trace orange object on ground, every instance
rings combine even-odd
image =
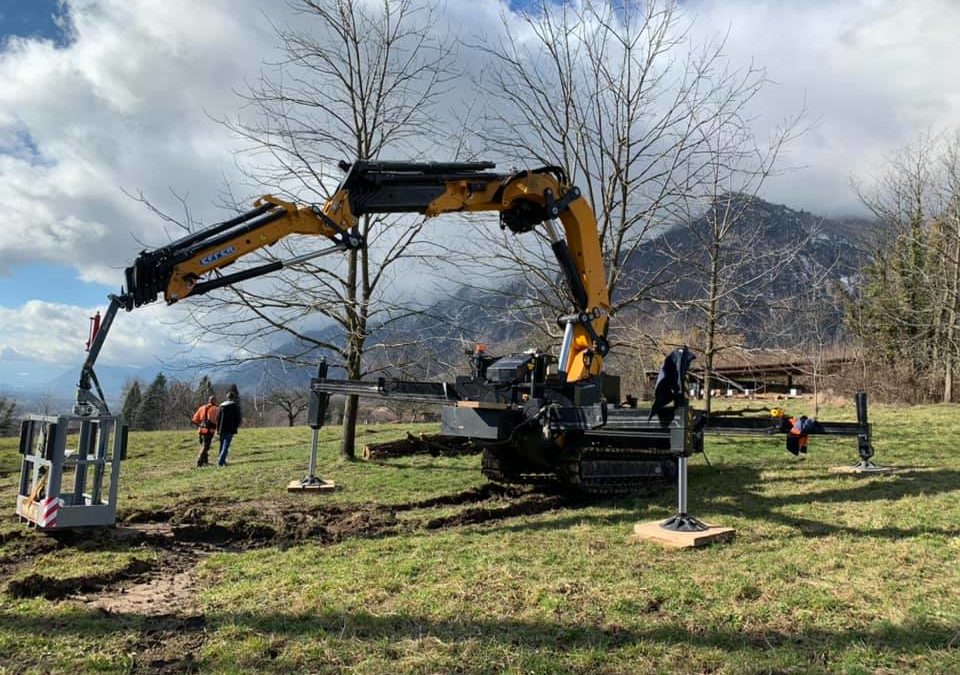
[[[789,417],[788,422],[791,426],[787,441],[787,450],[795,455],[806,454],[809,437],[803,433],[802,423],[806,418],[797,418]]]

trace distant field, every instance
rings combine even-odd
[[[878,461],[915,470],[888,476],[862,477],[829,474],[828,467],[856,461],[853,441],[813,439],[809,460],[799,462],[782,450],[782,439],[710,438],[705,458],[691,460],[690,510],[704,519],[736,527],[734,542],[685,553],[626,541],[634,522],[670,516],[676,496],[672,485],[628,498],[589,500],[488,485],[479,472],[479,457],[403,457],[383,463],[343,462],[336,457],[337,430],[323,431],[320,473],[343,486],[333,494],[290,495],[285,483],[304,474],[309,444],[308,428],[243,430],[236,440],[229,468],[193,469],[194,437],[188,432],[133,433],[121,489],[121,528],[58,540],[25,529],[12,514],[19,459],[13,438],[0,443],[0,673],[57,672],[664,673],[958,673],[960,661],[960,406],[873,407]],[[411,426],[380,426],[362,429],[359,441],[398,439]],[[852,409],[832,408],[823,419],[853,419]]]

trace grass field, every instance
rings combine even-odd
[[[861,477],[830,474],[827,468],[856,461],[852,439],[813,439],[810,459],[800,462],[782,450],[782,439],[709,438],[706,456],[691,460],[690,510],[701,518],[737,528],[735,541],[689,552],[627,542],[633,523],[670,516],[676,495],[672,486],[625,498],[588,500],[487,485],[479,472],[479,457],[401,458],[382,463],[344,462],[336,458],[336,430],[322,432],[321,474],[343,486],[333,494],[287,494],[285,484],[304,473],[309,429],[246,429],[236,438],[231,467],[193,470],[194,436],[171,432],[132,434],[121,490],[121,527],[98,534],[55,539],[27,530],[12,516],[19,459],[13,438],[0,443],[0,672],[46,672],[679,673],[960,673],[960,407],[937,406],[898,409],[873,407],[878,461],[915,470],[884,476]],[[400,437],[407,427],[364,428],[360,442]],[[852,419],[852,410],[836,408],[823,419]]]

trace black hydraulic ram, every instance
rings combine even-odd
[[[488,162],[460,163],[416,163],[383,161],[373,162],[358,162],[351,163],[342,162],[339,167],[347,173],[340,187],[349,194],[350,210],[356,216],[374,213],[385,213],[422,212],[430,203],[444,192],[450,181],[476,181],[480,186],[499,175],[487,171],[494,168],[496,164]]]

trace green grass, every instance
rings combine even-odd
[[[428,530],[418,525],[438,515],[505,506],[509,500],[396,511],[399,527],[371,538],[348,538],[326,546],[311,541],[216,552],[198,561],[198,589],[188,611],[159,619],[132,613],[105,614],[73,599],[51,600],[0,593],[0,672],[127,672],[149,667],[143,651],[170,661],[169,667],[213,672],[512,673],[819,673],[960,673],[960,455],[957,451],[960,407],[932,406],[902,409],[874,406],[876,458],[883,464],[916,467],[916,472],[867,477],[832,475],[827,468],[857,460],[853,439],[812,439],[810,459],[800,463],[782,450],[782,438],[710,438],[706,455],[690,462],[690,508],[698,517],[737,528],[734,542],[690,552],[626,543],[633,523],[669,516],[676,496],[673,488],[648,496],[566,503],[562,508],[475,525]],[[343,486],[334,494],[287,494],[285,484],[304,473],[309,444],[307,429],[243,429],[227,469],[192,469],[196,441],[188,432],[132,434],[120,492],[123,516],[153,510],[192,511],[201,519],[259,518],[268,523],[326,505],[405,505],[482,486],[478,458],[401,458],[384,463],[344,462],[336,457],[336,430],[322,433],[320,473]],[[116,570],[134,559],[153,561],[164,554],[153,547],[94,537],[51,550],[43,535],[23,531],[12,515],[15,474],[0,479],[0,498],[8,507],[0,522],[0,585],[40,571],[59,578]],[[17,468],[15,442],[0,441],[0,476]],[[399,438],[407,427],[373,427],[359,441]],[[853,419],[851,408],[822,411],[823,419]]]

